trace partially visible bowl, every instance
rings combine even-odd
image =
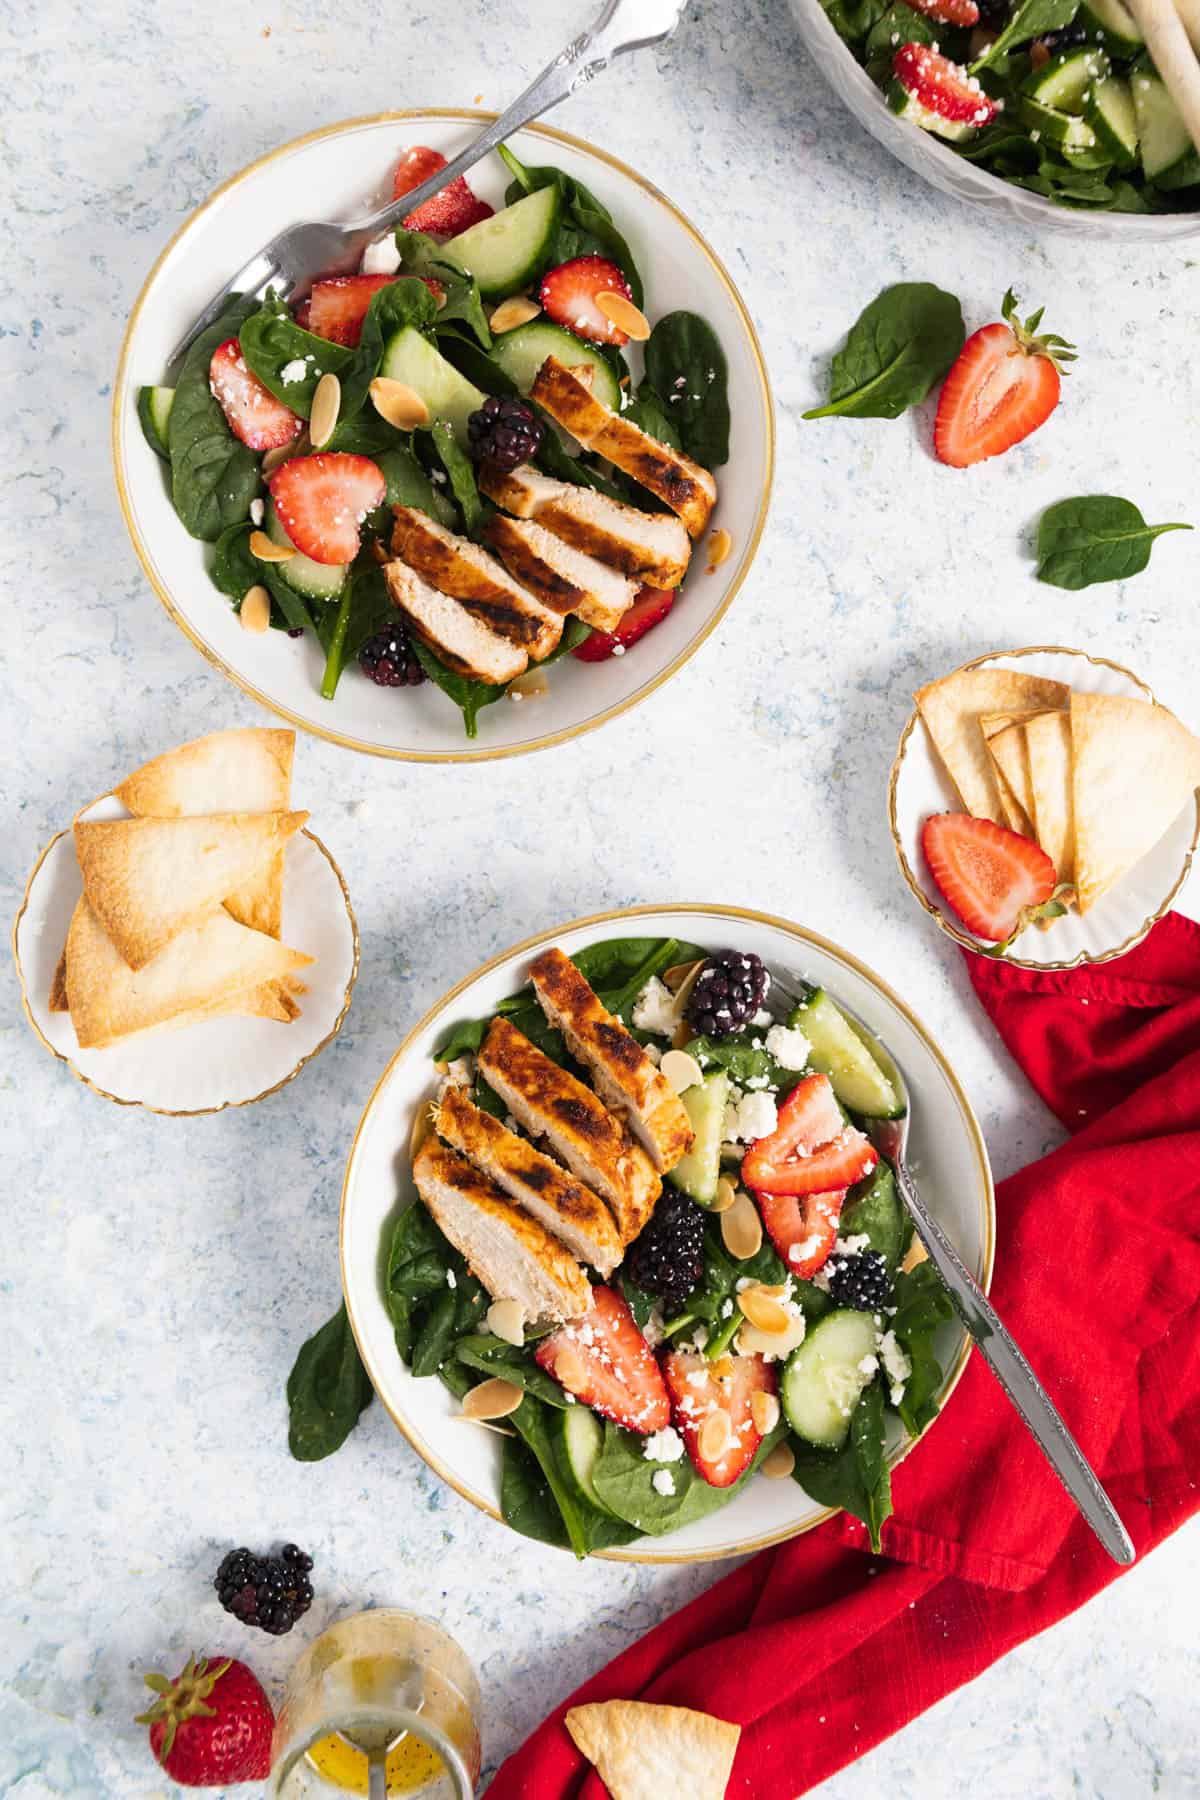
[[[1005,180],[963,159],[937,138],[891,112],[883,95],[833,26],[819,0],[790,0],[790,6],[808,50],[828,83],[861,124],[900,161],[944,193],[969,204],[985,207],[991,215],[1034,230],[1045,229],[1093,239],[1116,238],[1134,242],[1161,241],[1200,234],[1200,211],[1184,213],[1136,214],[1066,207]]]

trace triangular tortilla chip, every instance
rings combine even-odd
[[[214,733],[167,752],[136,771],[117,787],[115,794],[134,816],[173,818],[232,812],[277,812],[289,809],[295,738],[293,731],[268,728],[247,728]],[[282,930],[283,858],[282,852],[234,892],[224,897],[225,906],[239,922],[278,938]]]
[[[1075,863],[1080,912],[1088,910],[1114,883],[1152,849],[1193,796],[1200,781],[1200,743],[1166,708],[1131,697],[1091,693],[1072,693],[1070,713],[1074,768]]]
[[[180,932],[194,924],[276,854],[310,816],[305,812],[260,814],[229,813],[199,818],[80,821],[75,824],[75,842],[87,899],[111,938],[132,969],[142,968]]]
[[[579,1750],[595,1767],[614,1800],[724,1800],[742,1728],[704,1713],[680,1707],[624,1700],[579,1705],[566,1712],[564,1723]]]
[[[1012,828],[1030,837],[1035,836],[1032,811],[1032,794],[1024,739],[1020,728],[1025,719],[1036,715],[1032,713],[983,714],[980,721],[991,759],[1002,803],[1010,814]]]
[[[273,1019],[282,1022],[291,1022],[302,1014],[294,996],[307,991],[306,985],[293,976],[286,976],[277,984],[266,984],[243,995],[235,995],[227,1002],[221,1003],[215,1010]],[[48,1006],[51,1013],[66,1013],[70,1010],[66,982],[66,952],[65,945],[55,969]],[[176,1023],[192,1023],[193,1015],[181,1015]],[[203,1016],[214,1016],[206,1011]]]
[[[1002,825],[1006,821],[992,773],[993,766],[980,722],[983,715],[998,713],[1014,714],[1066,706],[1069,689],[1062,683],[994,666],[959,671],[916,692],[915,699],[930,736],[967,810],[975,816],[989,818]]]
[[[314,959],[238,924],[219,907],[199,924],[177,936],[155,959],[138,971],[131,970],[85,900],[81,899],[71,922],[67,945],[67,984],[72,1018],[81,1048],[104,1047],[130,1035],[181,1019],[214,1016],[230,999],[267,984],[274,984]]]
[[[1070,715],[1064,712],[1054,711],[1031,716],[1022,725],[1033,797],[1033,820],[1037,841],[1054,864],[1059,884],[1073,882],[1075,873],[1075,838]]]

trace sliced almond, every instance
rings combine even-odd
[[[261,465],[261,473],[264,478],[268,477],[286,462],[296,456],[305,454],[311,447],[311,442],[307,427],[299,435],[288,444],[274,447],[264,454]]]
[[[488,1310],[486,1320],[488,1330],[503,1341],[518,1347],[524,1344],[525,1310],[515,1298],[494,1300]]]
[[[803,1313],[798,1310],[790,1315],[787,1329],[781,1333],[770,1333],[762,1331],[747,1320],[741,1327],[736,1340],[735,1347],[739,1355],[764,1355],[781,1362],[803,1341],[806,1334],[806,1322]]]
[[[631,339],[641,342],[647,340],[652,332],[646,316],[625,295],[613,290],[604,290],[596,295],[596,305],[608,320]]]
[[[463,1413],[451,1416],[457,1418],[459,1422],[469,1423],[477,1429],[483,1430],[505,1438],[514,1438],[517,1434],[511,1428],[482,1419],[473,1418]]]
[[[791,1316],[788,1310],[780,1300],[766,1294],[761,1287],[753,1285],[736,1294],[737,1306],[754,1327],[770,1335],[783,1334],[788,1328]]]
[[[372,380],[369,387],[370,396],[377,412],[396,429],[408,431],[427,424],[430,417],[428,406],[419,393],[406,383],[386,377],[379,376]]]
[[[740,1261],[749,1259],[758,1253],[762,1244],[762,1222],[750,1196],[743,1190],[737,1193],[732,1204],[721,1216],[721,1229],[724,1246],[731,1256]]]
[[[462,1413],[465,1418],[477,1421],[493,1420],[507,1417],[517,1410],[523,1399],[522,1389],[514,1383],[501,1378],[492,1378],[469,1390],[462,1402]]]
[[[723,528],[719,528],[710,535],[708,546],[709,558],[707,565],[707,572],[714,572],[728,557],[732,548],[732,539],[729,532]]]
[[[780,1404],[776,1395],[761,1390],[757,1390],[751,1394],[750,1411],[756,1429],[763,1438],[774,1430],[780,1419]]]
[[[554,1376],[567,1391],[576,1393],[582,1390],[586,1381],[586,1373],[582,1359],[577,1352],[568,1345],[564,1345],[556,1354],[553,1367]]]
[[[722,1175],[717,1181],[716,1197],[708,1210],[718,1214],[726,1212],[734,1203],[737,1193],[736,1185],[728,1176]]]
[[[539,315],[542,309],[540,304],[527,295],[516,294],[503,301],[492,314],[489,323],[491,331],[496,334],[502,334],[527,323]]]
[[[729,1447],[732,1436],[731,1420],[727,1412],[719,1408],[709,1414],[700,1429],[697,1440],[698,1454],[705,1463],[717,1463]]]
[[[333,372],[326,372],[319,380],[313,394],[309,424],[309,434],[313,449],[322,450],[332,437],[339,418],[341,402],[341,388],[339,378]]]
[[[685,981],[697,974],[704,965],[702,959],[698,961],[673,965],[664,972],[662,978],[664,984],[672,993],[676,993],[682,988]]]
[[[693,989],[704,966],[703,961],[694,964],[675,994],[675,1007],[679,1021],[673,1039],[674,1048],[682,1048],[694,1035],[693,1030],[686,1017],[686,1010]]]
[[[266,533],[259,529],[251,531],[248,548],[256,559],[269,563],[281,563],[291,560],[298,553],[293,545],[276,544]]]
[[[414,1158],[433,1130],[434,1110],[433,1103],[426,1101],[420,1105],[414,1118],[409,1144],[410,1160]]]
[[[928,1253],[921,1239],[914,1233],[913,1238],[900,1266],[901,1272],[907,1273],[928,1259]]]
[[[770,1479],[781,1479],[790,1477],[795,1467],[795,1454],[789,1442],[783,1441],[774,1447],[760,1465],[760,1473]]]
[[[681,1049],[672,1048],[663,1055],[660,1065],[660,1073],[677,1094],[681,1094],[691,1088],[701,1084],[704,1078],[703,1071],[695,1058]]]
[[[711,1372],[714,1378],[720,1381],[725,1381],[732,1377],[735,1371],[735,1362],[732,1355],[725,1353],[714,1360],[711,1365]]]
[[[509,684],[508,690],[510,697],[523,699],[538,698],[547,692],[549,685],[545,670],[535,667],[528,670]]]
[[[256,635],[263,633],[268,629],[270,620],[270,595],[264,586],[256,584],[249,589],[243,598],[239,613],[240,624],[244,630]]]

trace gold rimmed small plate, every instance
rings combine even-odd
[[[41,1043],[83,1083],[106,1100],[172,1116],[194,1116],[255,1103],[289,1083],[338,1033],[348,1011],[359,966],[359,933],[344,878],[327,848],[309,831],[298,832],[286,849],[282,940],[316,959],[301,974],[308,992],[299,996],[300,1016],[290,1023],[231,1016],[137,1036],[106,1049],[80,1049],[69,1014],[49,1010],[54,973],[82,885],[71,829],[58,833],[43,850],[31,874],[13,927],[12,946],[26,1017]],[[83,820],[127,817],[114,795],[100,797],[77,816]]]
[[[1184,809],[1154,849],[1083,916],[1073,909],[1044,928],[1029,926],[1005,953],[1005,960],[1022,968],[1060,970],[1111,960],[1134,948],[1166,913],[1187,879],[1200,833],[1200,798]],[[930,875],[921,852],[921,830],[932,813],[962,810],[962,804],[915,709],[902,733],[889,784],[889,824],[901,872],[914,897],[939,928],[964,948],[977,951],[981,944],[950,915]],[[1124,695],[1153,702],[1151,689],[1123,665],[1075,649],[1059,646],[1037,646],[990,654],[964,664],[962,668],[998,667],[1056,680],[1080,691]]]

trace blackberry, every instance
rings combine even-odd
[[[731,1035],[752,1019],[762,1006],[770,984],[770,977],[758,955],[723,950],[708,960],[693,986],[686,1009],[687,1021],[697,1034],[720,1038]]]
[[[359,664],[364,674],[375,683],[384,687],[417,686],[425,679],[425,673],[414,653],[404,626],[398,622],[368,639],[359,650]]]
[[[529,406],[522,401],[511,397],[490,396],[482,407],[470,415],[467,422],[470,453],[475,462],[488,462],[497,470],[508,471],[533,457],[541,444],[544,429],[541,421]]]
[[[626,1255],[624,1269],[636,1286],[659,1297],[667,1315],[679,1310],[702,1277],[703,1269],[704,1214],[701,1208],[686,1195],[668,1187],[664,1191],[652,1216]]]
[[[313,1565],[312,1557],[289,1542],[277,1557],[257,1557],[244,1547],[229,1552],[222,1560],[213,1583],[223,1608],[244,1624],[261,1629],[272,1635],[285,1635],[310,1608],[314,1595],[308,1575]]]
[[[833,1254],[825,1266],[830,1295],[839,1305],[866,1312],[874,1312],[887,1303],[892,1294],[892,1281],[884,1257],[878,1251],[869,1250],[855,1254]]]

